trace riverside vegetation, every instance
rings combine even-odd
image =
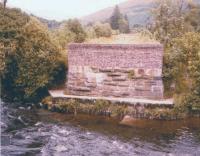
[[[70,99],[69,100],[63,99],[54,99],[53,101],[51,97],[47,97],[42,100],[43,107],[54,112],[54,111],[63,113],[67,113],[77,115],[77,113],[82,114],[98,115],[102,115],[111,117],[121,119],[125,116],[130,116],[136,118],[155,119],[170,120],[184,118],[185,114],[177,112],[174,108],[173,111],[171,108],[161,107],[148,106],[144,107],[145,106],[136,105],[134,106],[123,103],[114,103],[104,100],[98,100],[90,101],[86,100]]]
[[[110,38],[119,33],[128,33],[132,31],[128,26],[128,19],[126,15],[122,15],[118,7],[116,7],[111,18],[104,23],[95,23],[84,26],[76,19],[72,19],[61,23],[57,29],[50,29],[40,22],[38,18],[27,14],[18,9],[4,8],[0,3],[0,70],[2,94],[2,98],[17,101],[30,102],[39,101],[48,95],[48,88],[57,87],[65,83],[67,67],[66,46],[69,42],[83,42],[101,37]],[[200,6],[191,2],[181,1],[164,0],[157,3],[156,7],[152,11],[152,21],[145,27],[136,31],[140,33],[164,44],[164,54],[163,77],[166,97],[174,97],[175,101],[175,105],[173,109],[162,111],[155,109],[149,109],[149,113],[155,114],[151,116],[166,116],[162,114],[169,116],[176,116],[177,118],[189,115],[200,115]],[[77,109],[82,108],[82,104],[73,104],[78,102],[70,101],[72,103],[61,104],[61,107],[66,107],[71,109],[66,109],[76,113],[81,112]],[[112,104],[108,104],[109,108],[97,100],[97,105],[92,107],[92,111],[97,112],[102,112],[102,105],[106,108],[103,112],[111,109]],[[128,106],[125,105],[116,112],[122,112],[127,111]]]

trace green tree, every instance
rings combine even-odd
[[[200,5],[198,5],[194,3],[189,3],[189,7],[188,5],[189,10],[186,14],[185,19],[185,21],[191,25],[194,29],[194,31],[196,31],[200,32]]]
[[[87,38],[90,39],[96,38],[96,36],[97,38],[96,33],[93,26],[91,25],[93,24],[88,24],[90,25],[87,25],[86,29],[85,29],[87,34]]]
[[[118,30],[122,33],[129,33],[129,24],[127,15],[123,16],[123,13],[122,15],[119,8],[116,4],[116,8],[115,6],[114,11],[111,17],[110,18],[110,24],[112,29],[117,30]]]
[[[112,30],[110,26],[110,24],[106,23],[103,24],[98,22],[98,24],[97,22],[94,26],[94,30],[97,37],[110,37],[112,34]]]
[[[7,0],[3,0],[3,4],[4,10],[6,8]]]
[[[183,0],[171,1],[173,0],[164,0],[159,2],[157,6],[153,11],[153,22],[152,26],[150,30],[159,41],[164,44],[164,61],[163,72],[165,88],[168,92],[172,93],[178,96],[175,96],[176,105],[179,107],[183,106],[185,111],[186,110],[190,112],[194,110],[200,112],[200,43],[200,34],[198,33],[199,29],[199,7],[187,1]],[[174,92],[171,91],[170,86],[172,84],[174,84]]]
[[[152,11],[152,19],[153,21],[151,27],[150,25],[150,30],[157,40],[164,44],[164,56],[163,75],[164,79],[165,89],[166,90],[172,93],[170,90],[170,87],[174,80],[173,75],[173,74],[178,69],[174,68],[174,63],[172,58],[174,57],[171,52],[172,51],[173,39],[178,38],[185,34],[187,32],[191,30],[191,26],[187,23],[185,21],[185,17],[186,9],[188,4],[186,0],[179,0],[175,1],[171,0],[159,0],[156,5],[156,6]]]
[[[186,0],[175,0],[177,1],[171,0],[159,0],[157,4],[156,3],[156,8],[152,10],[153,23],[152,24],[150,30],[151,28],[151,31],[159,41],[165,45],[169,44],[172,39],[178,37],[179,37],[183,34],[188,31],[188,27],[185,22],[184,17],[185,8],[183,7],[187,5],[185,1]]]
[[[51,31],[51,37],[52,37],[54,42],[58,43],[64,52],[66,49],[66,47],[68,43],[73,42],[80,43],[85,41],[87,36],[87,34],[80,22],[76,19],[70,19],[70,20],[63,22],[61,26],[58,29]]]
[[[67,21],[67,25],[66,25],[70,32],[72,32],[74,35],[74,42],[80,43],[85,41],[85,40],[87,36],[86,35],[86,31],[85,33],[84,29],[81,24],[77,19],[71,19]]]
[[[130,33],[129,20],[127,15],[127,13],[124,17],[126,24],[126,26],[124,30],[125,30],[125,33]]]
[[[114,9],[114,11],[111,17],[110,18],[110,24],[112,28],[112,29],[116,30],[119,29],[119,20],[122,19],[122,15],[123,16],[120,12],[120,10],[117,4]]]
[[[63,50],[65,50],[68,43],[73,42],[74,42],[75,34],[70,31],[67,26],[64,26],[60,28],[55,30],[52,30],[50,34],[51,34],[51,36],[54,42],[58,44],[61,48]]]
[[[3,15],[3,6],[0,5],[0,34],[1,56],[0,54],[3,63],[3,67],[1,70],[1,75],[2,96],[6,95],[12,99],[25,100],[37,97],[39,92],[43,94],[51,84],[53,82],[57,82],[55,79],[57,74],[61,74],[56,69],[60,70],[63,66],[64,63],[60,60],[60,52],[57,46],[52,41],[49,34],[47,29],[40,22],[33,18],[30,18],[29,16],[17,9],[5,9]],[[65,78],[60,77],[61,80]],[[63,72],[65,71],[63,68]]]
[[[173,77],[174,75],[176,93],[180,94],[180,95],[184,93],[182,103],[185,103],[190,109],[194,108],[199,110],[200,112],[200,43],[200,33],[190,32],[185,34],[181,37],[173,40],[174,43],[171,49],[171,59],[173,60],[174,70]]]
[[[128,20],[127,20],[124,18],[123,18],[118,21],[119,25],[119,31],[122,33],[129,33],[129,31],[130,33],[129,24]]]

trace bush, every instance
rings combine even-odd
[[[95,33],[94,27],[90,26],[86,27],[86,29],[87,36],[90,40],[91,39],[98,37],[96,35],[96,31]]]
[[[173,40],[174,42],[173,46],[170,48],[172,49],[171,54],[171,59],[173,62],[172,70],[172,74],[175,85],[175,93],[182,97],[182,99],[181,103],[186,106],[189,110],[195,109],[199,109],[199,113],[200,111],[200,54],[199,56],[200,50],[200,33],[191,32],[185,34],[181,37]]]
[[[67,21],[66,25],[69,31],[73,33],[74,35],[74,40],[72,41],[79,43],[84,42],[87,36],[86,37],[86,33],[81,24],[77,19],[71,19]]]
[[[94,26],[94,30],[97,37],[110,37],[112,34],[112,30],[109,24],[107,23],[104,24],[100,23],[96,23]]]
[[[34,18],[31,18],[17,9],[5,9],[4,14],[1,4],[0,7],[0,35],[1,55],[1,60],[3,67],[1,70],[1,75],[2,96],[8,97],[13,100],[13,99],[20,100],[34,100],[37,98],[42,98],[41,96],[47,95],[47,89],[51,84],[51,82],[58,83],[57,69],[65,70],[65,68],[60,68],[65,65],[60,59],[61,56],[59,48],[55,45],[51,39],[49,34],[47,28],[42,25],[39,21]],[[59,79],[64,79],[64,77],[59,77]]]
[[[153,34],[160,42],[164,44],[164,60],[163,73],[165,89],[165,92],[176,95],[175,97],[176,106],[180,107],[180,112],[184,111],[187,113],[193,110],[198,110],[200,105],[200,53],[200,34],[198,33],[199,29],[199,15],[200,7],[196,5],[190,6],[187,1],[183,1],[163,0],[165,1],[160,1],[156,7],[153,11],[153,22],[150,29]],[[173,92],[170,90],[173,84]],[[185,7],[189,7],[186,10]]]
[[[94,111],[97,113],[102,112],[106,112],[108,109],[110,105],[109,101],[103,100],[96,100],[96,102],[94,104]]]

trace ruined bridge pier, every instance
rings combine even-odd
[[[160,44],[70,44],[68,51],[68,72],[66,85],[65,89],[50,91],[51,96],[55,99],[74,99],[91,100],[91,101],[99,99],[107,100],[112,102],[125,103],[132,105],[138,105],[138,104],[147,106],[151,105],[156,106],[166,106],[171,108],[173,105],[173,99],[164,99],[163,96],[164,91],[163,86],[162,76],[163,54],[163,46]]]
[[[69,44],[68,61],[68,65],[69,69],[68,74],[67,89],[68,93],[73,95],[88,96],[118,97],[129,98],[140,98],[159,99],[163,98],[162,68],[163,50],[162,45],[158,44],[141,44],[137,45],[132,44],[128,45],[117,45],[95,44]]]

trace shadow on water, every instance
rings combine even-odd
[[[30,109],[26,108],[14,109],[6,107],[1,110],[2,121],[1,126],[3,128],[1,141],[2,143],[2,153],[5,155],[58,155],[96,155],[94,156],[103,155],[124,155],[128,156],[139,155],[164,155],[168,154],[177,155],[200,155],[200,119],[196,118],[188,118],[184,120],[174,121],[137,120],[132,121],[131,126],[120,125],[117,119],[99,116],[92,116],[80,114],[76,116],[52,112],[41,109]]]

